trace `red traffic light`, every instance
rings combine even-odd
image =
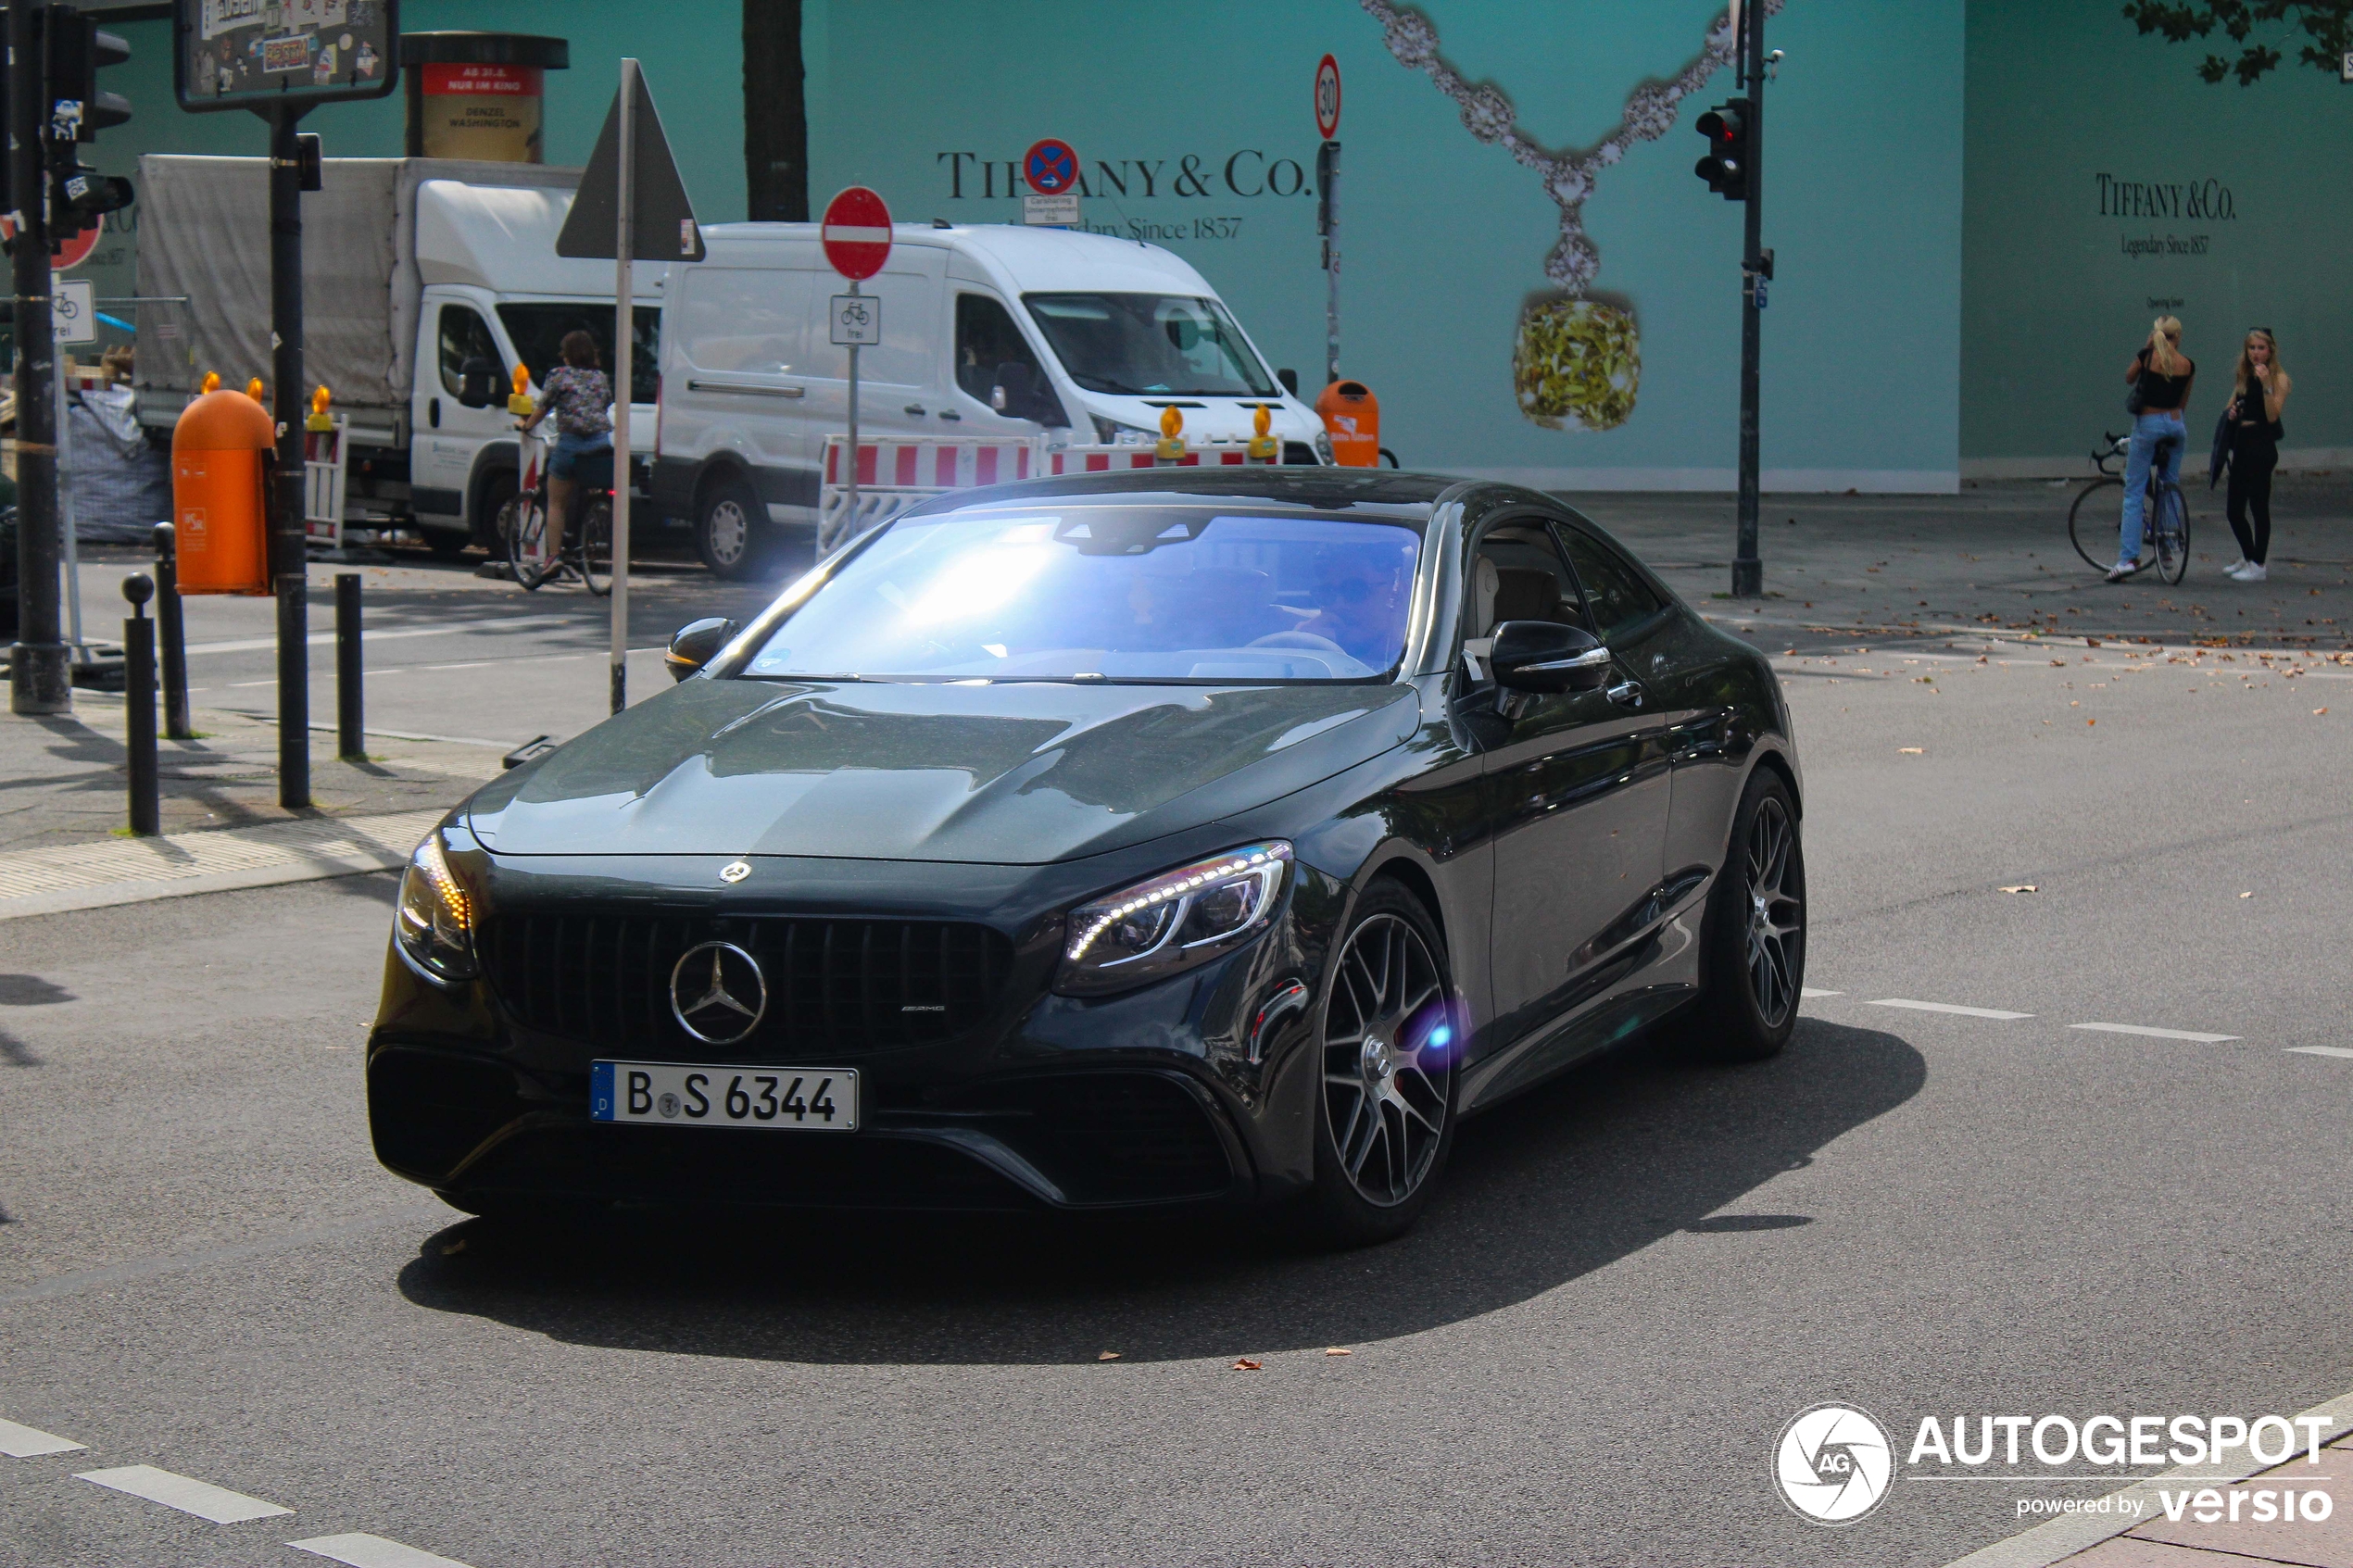
[[[1744,200],[1747,194],[1746,169],[1748,148],[1748,125],[1741,105],[1736,101],[1718,105],[1697,117],[1693,128],[1710,141],[1710,151],[1694,165],[1694,172],[1710,189],[1731,201]]]

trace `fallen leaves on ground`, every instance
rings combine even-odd
[[[1231,1370],[1243,1371],[1256,1371],[1264,1369],[1262,1361],[1246,1358],[1239,1358],[1232,1364]]]
[[[1898,747],[1899,754],[1920,755],[1924,754],[1924,748],[1916,746]]]
[[[2251,898],[2253,895],[2251,891],[2243,891],[2237,896],[2242,899]]]
[[[1998,890],[2006,894],[2039,894],[2039,884],[2026,884],[2002,886]]]
[[[1327,1357],[1346,1357],[1353,1354],[1352,1349],[1345,1348],[1332,1347],[1326,1349],[1324,1353]]]
[[[1097,1359],[1101,1361],[1110,1361],[1121,1359],[1121,1352],[1106,1350],[1100,1353]]]
[[[2314,716],[2325,715],[2330,709],[2324,706],[2311,710]]]

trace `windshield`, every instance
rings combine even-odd
[[[1114,395],[1276,395],[1276,385],[1217,300],[1155,294],[1026,294],[1024,300],[1057,356],[1079,388]]]
[[[614,367],[613,332],[616,313],[612,306],[562,302],[500,303],[497,314],[535,383],[544,385],[547,374],[559,363],[561,339],[573,330],[587,330],[597,345],[599,366],[610,377]],[[659,383],[659,341],[661,307],[641,305],[635,307],[632,377],[634,403],[654,404]]]
[[[896,521],[783,622],[739,673],[755,678],[856,675],[867,678],[1157,681],[1239,684],[1374,680],[1399,664],[1421,533],[1411,524],[1216,513],[1203,508],[1102,506],[1050,509],[972,509]]]

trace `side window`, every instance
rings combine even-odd
[[[1509,621],[1542,621],[1580,627],[1586,625],[1574,579],[1566,568],[1547,532],[1540,525],[1508,524],[1487,531],[1477,546],[1469,576],[1469,610],[1466,638],[1491,638],[1496,626]]]
[[[1000,365],[1022,365],[1035,385],[1044,385],[1043,370],[1003,304],[989,295],[960,292],[955,304],[955,358],[957,383],[965,394],[985,405],[989,404]]]
[[[487,359],[504,376],[507,369],[487,324],[472,307],[446,303],[441,309],[438,325],[438,354],[441,377],[446,392],[453,397],[460,395],[463,367],[468,359]]]
[[[684,269],[675,328],[684,358],[695,367],[714,371],[761,374],[807,373],[804,351],[809,323],[809,274],[788,270],[719,269],[706,266]]]
[[[1562,536],[1592,609],[1595,633],[1605,643],[1612,642],[1663,607],[1664,602],[1622,557],[1574,528],[1563,528]]]

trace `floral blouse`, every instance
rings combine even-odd
[[[603,371],[563,365],[552,370],[544,380],[540,408],[543,414],[553,409],[559,434],[588,438],[610,432],[611,425],[609,410],[612,398],[610,381]]]

